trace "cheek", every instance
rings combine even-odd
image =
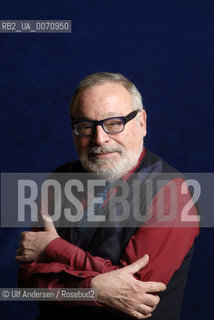
[[[123,143],[121,143],[126,150],[127,151],[138,152],[141,147],[143,142],[143,137],[141,129],[140,131],[137,127],[130,132],[132,132],[131,134],[129,133],[125,134],[123,138]]]
[[[82,154],[84,152],[85,148],[87,148],[89,144],[88,139],[87,139],[83,137],[82,138],[75,136],[74,139],[75,146],[78,154]]]
[[[126,150],[124,151],[133,151],[135,149],[135,145],[134,140],[130,137],[129,133],[128,135],[124,134],[124,135],[114,139],[115,143],[121,146]]]

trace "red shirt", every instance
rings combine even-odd
[[[174,178],[173,183],[178,195],[176,203],[176,210],[177,214],[173,220],[164,222],[158,222],[157,217],[158,197],[162,191],[164,194],[164,215],[169,215],[172,209],[172,203],[168,201],[170,189],[167,185],[159,191],[153,199],[151,206],[148,210],[151,215],[150,220],[142,225],[130,239],[123,255],[120,260],[120,265],[113,265],[111,260],[106,260],[100,257],[94,256],[62,238],[58,238],[52,241],[47,247],[44,253],[44,262],[35,262],[28,264],[21,264],[19,272],[19,286],[24,287],[59,288],[70,288],[75,287],[90,288],[92,277],[104,273],[129,265],[144,255],[149,254],[149,262],[147,266],[134,275],[141,281],[160,281],[166,284],[169,282],[175,272],[181,265],[184,258],[192,246],[195,238],[199,233],[199,224],[196,218],[194,222],[183,222],[184,212],[185,207],[188,203],[190,209],[187,214],[190,216],[197,216],[197,211],[193,203],[189,192],[181,195],[181,187],[185,181],[181,178]],[[74,306],[78,304],[88,304],[92,305],[92,302],[81,301],[77,302],[72,301],[66,302],[66,306]],[[95,301],[93,305],[98,305]]]

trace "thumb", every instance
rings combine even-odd
[[[45,230],[46,231],[57,233],[56,229],[50,216],[46,215],[42,215],[42,219],[44,224]]]
[[[125,270],[131,273],[134,274],[141,270],[142,269],[148,264],[149,260],[149,257],[146,253],[144,256],[137,260],[133,263],[125,267],[127,269]]]

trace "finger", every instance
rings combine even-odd
[[[154,307],[151,307],[144,304],[141,304],[137,306],[137,311],[142,314],[144,315],[148,315],[152,313],[154,309]]]
[[[146,291],[147,292],[151,293],[156,292],[160,292],[166,290],[166,288],[167,288],[165,284],[161,282],[151,282],[147,281],[149,282],[142,282],[142,284],[144,288]]]
[[[136,319],[146,319],[152,316],[152,314],[151,313],[146,315],[147,314],[143,314],[137,311],[138,312],[133,313],[133,315],[132,316]]]
[[[15,258],[17,262],[22,263],[28,263],[33,262],[37,260],[32,252],[33,251],[26,249],[28,250],[24,250],[21,254],[19,253],[17,254]]]
[[[17,255],[22,255],[22,251],[24,251],[20,248],[16,250]]]
[[[152,315],[152,313],[151,313],[147,315],[142,315],[144,316],[140,319],[146,319],[151,317]]]
[[[128,266],[124,267],[125,270],[133,274],[137,273],[139,271],[147,265],[149,260],[149,256],[147,254],[145,255],[141,258],[136,261]]]
[[[152,315],[152,313],[145,315],[141,315],[143,316],[139,319],[146,319],[151,317]]]
[[[45,230],[45,231],[49,231],[54,232],[52,231],[56,232],[56,229],[50,216],[46,215],[42,215],[42,219],[44,224]]]
[[[23,241],[19,241],[19,248],[23,248]]]
[[[31,240],[23,240],[21,245],[20,245],[19,249],[21,249],[21,251],[29,250],[30,249],[31,251],[32,247]]]
[[[150,294],[146,294],[144,297],[144,304],[152,308],[155,308],[160,301],[160,297],[158,295]]]
[[[23,239],[24,239],[28,231],[23,231],[25,232],[21,232],[20,236],[22,240]]]
[[[23,255],[17,255],[15,258],[16,262],[21,263],[27,263],[31,262],[31,259]]]

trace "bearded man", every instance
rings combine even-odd
[[[131,216],[125,226],[116,224],[110,227],[90,227],[86,218],[84,224],[65,228],[56,228],[48,218],[44,217],[44,230],[36,232],[23,232],[16,259],[20,263],[19,286],[45,288],[93,288],[97,290],[96,301],[56,301],[52,304],[44,302],[40,303],[40,314],[38,320],[47,319],[47,317],[67,319],[84,319],[90,316],[94,319],[145,319],[151,317],[155,320],[179,320],[183,294],[195,237],[199,234],[198,219],[191,219],[191,226],[182,221],[184,207],[191,203],[188,216],[197,217],[197,210],[193,203],[190,192],[181,192],[186,185],[183,176],[157,156],[144,147],[144,138],[146,134],[146,113],[143,107],[141,95],[133,83],[120,74],[106,73],[96,73],[89,76],[81,81],[72,98],[70,111],[74,142],[79,157],[78,161],[68,163],[59,167],[55,172],[67,174],[76,173],[91,174],[95,177],[106,181],[105,188],[101,190],[103,200],[97,214],[104,217],[109,215],[109,202],[121,189],[117,181],[130,182],[135,174],[143,175],[143,187],[148,180],[155,182],[168,173],[172,174],[171,179],[152,191],[149,207],[145,205],[148,193],[146,188],[141,188],[139,214],[150,216],[148,220],[139,224],[132,223],[134,218],[132,214],[138,205],[132,202],[136,195],[130,191],[126,202],[130,205]],[[169,216],[173,211],[173,219],[158,219],[157,212],[161,212],[161,218]],[[160,207],[159,196],[164,194],[164,201]],[[88,215],[88,206],[84,205],[84,216]],[[171,193],[172,189],[175,195],[172,201]]]

